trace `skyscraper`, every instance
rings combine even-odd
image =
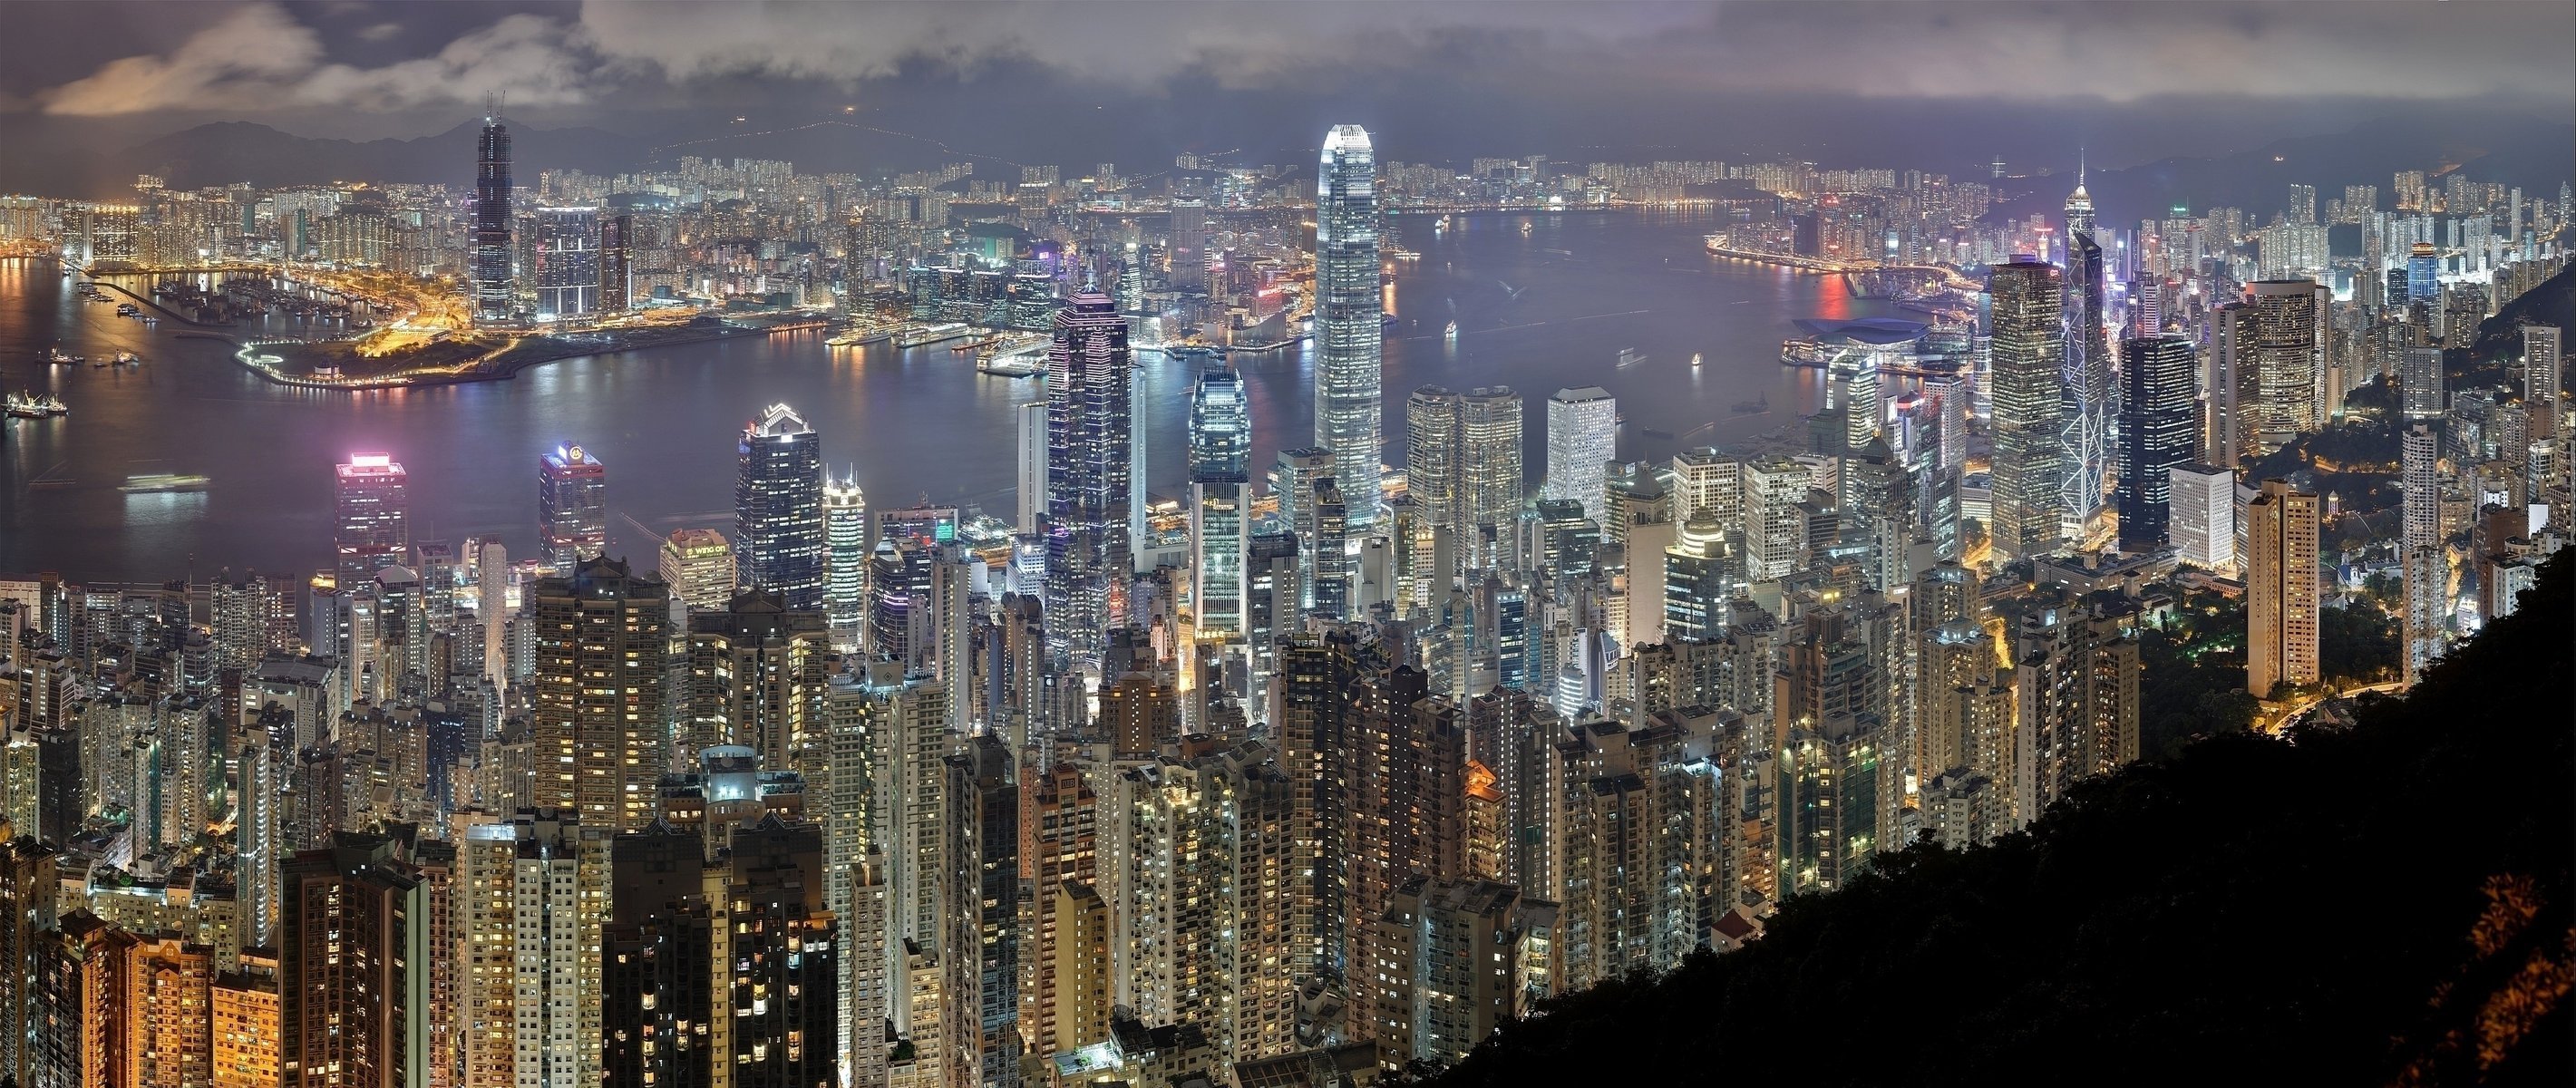
[[[2560,328],[2544,325],[2526,325],[2521,328],[2525,379],[2524,401],[2531,439],[2554,438],[2562,426],[2564,380],[2562,334]]]
[[[611,315],[623,313],[632,308],[632,241],[633,219],[632,214],[618,213],[598,218],[598,245],[599,284],[597,302],[598,312]]]
[[[470,824],[457,845],[458,889],[450,906],[455,922],[455,948],[437,954],[459,956],[463,1088],[540,1088],[555,1084],[596,1082],[600,1079],[603,1014],[599,942],[608,907],[611,828],[577,822],[570,812],[521,810],[512,819]]]
[[[1992,327],[1993,445],[1989,536],[1997,558],[2006,560],[2051,552],[2063,539],[2065,508],[2061,487],[2067,458],[2062,429],[2064,326],[2060,270],[2027,255],[2016,255],[2010,263],[1993,267],[1988,286]]]
[[[1317,191],[1315,423],[1315,444],[1333,452],[1336,478],[1348,503],[1349,524],[1356,527],[1372,524],[1378,503],[1381,456],[1381,395],[1383,328],[1378,212],[1374,192],[1374,157],[1369,134],[1358,125],[1335,125],[1323,143]]]
[[[346,588],[363,582],[385,567],[402,562],[409,546],[405,468],[382,453],[358,453],[336,468],[335,543],[339,581]]]
[[[1482,544],[1488,535],[1507,537],[1523,499],[1522,450],[1523,408],[1520,396],[1507,387],[1483,387],[1461,395],[1435,385],[1417,390],[1408,401],[1407,489],[1427,523],[1450,534],[1462,565],[1483,567],[1498,561]]]
[[[2248,690],[2258,698],[2269,698],[2276,684],[2307,685],[2319,680],[2318,636],[2321,605],[2319,564],[2320,498],[2296,490],[2283,480],[2264,480],[2259,493],[2247,506]]]
[[[2066,457],[2061,516],[2067,536],[2080,539],[2093,513],[2101,507],[2115,452],[2112,445],[2113,403],[2117,396],[2105,324],[2105,275],[2103,250],[2094,238],[2094,217],[2089,197],[2081,182],[2066,205],[2067,251],[2063,280],[2065,331],[2061,399]]]
[[[2323,398],[2325,308],[2319,285],[2311,279],[2258,281],[2249,285],[2253,337],[2249,353],[2240,347],[2237,364],[2251,372],[2237,375],[2239,390],[2251,384],[2252,405],[2239,405],[2262,453],[2279,449],[2298,434],[2321,427],[2326,419]]]
[[[1615,458],[1616,402],[1606,390],[1596,386],[1558,390],[1547,403],[1547,472],[1540,498],[1579,502],[1588,516],[1598,521],[1606,517],[1607,464]]]
[[[511,145],[508,131],[496,114],[486,116],[478,144],[478,167],[471,227],[471,266],[474,315],[478,322],[506,321],[511,315],[514,289],[513,278]]]
[[[2165,543],[2169,536],[2171,468],[2189,462],[2196,448],[2196,352],[2187,338],[2158,336],[2123,341],[2123,377],[2126,387],[2122,405],[2117,480],[2120,545],[2124,551],[2143,551]]]
[[[337,831],[327,846],[300,852],[283,866],[280,939],[281,1061],[284,1088],[405,1088],[426,1083],[430,963],[428,886],[416,868],[397,857],[397,842],[383,836]]]
[[[604,551],[607,524],[604,465],[577,445],[564,445],[543,455],[540,461],[539,498],[539,534],[549,563],[559,572],[571,572],[578,561],[597,557]]]
[[[775,404],[744,430],[738,446],[739,468],[736,498],[738,575],[743,585],[781,594],[790,610],[818,611],[823,607],[826,541],[822,495],[823,475],[818,434],[787,404]]]
[[[1107,295],[1085,291],[1056,313],[1048,366],[1049,457],[1047,469],[1047,564],[1044,607],[1050,654],[1095,660],[1105,642],[1110,588],[1128,577],[1131,565],[1128,525],[1132,485],[1130,356],[1127,325]]]
[[[2404,418],[2410,421],[2440,420],[2447,410],[2444,353],[2440,347],[2424,346],[2404,348],[2398,375],[2401,408]]]
[[[1233,637],[1242,635],[1245,610],[1244,554],[1249,541],[1249,482],[1250,420],[1241,379],[1223,359],[1209,358],[1194,393],[1190,422],[1190,502],[1193,591],[1196,623],[1201,633]]]
[[[823,498],[827,548],[825,611],[834,650],[853,654],[860,649],[867,602],[866,583],[872,548],[869,538],[866,499],[853,475],[824,483]]]
[[[599,219],[596,207],[549,207],[538,209],[536,219],[538,234],[535,258],[536,316],[541,321],[590,316],[598,311],[602,279],[599,249]]]
[[[2174,465],[2168,472],[2168,534],[2180,561],[2210,570],[2232,570],[2237,566],[2235,472],[2225,467],[2201,464]]]
[[[585,826],[629,831],[651,821],[657,804],[656,784],[668,761],[666,662],[671,639],[669,586],[653,574],[633,575],[623,561],[598,558],[582,561],[571,575],[538,580],[528,593],[537,638],[531,728],[538,768],[534,795],[539,806],[574,813]]]
[[[733,598],[737,587],[737,563],[732,544],[717,530],[683,528],[675,531],[661,543],[657,572],[670,588],[675,604],[671,619],[675,625],[681,622],[685,613],[724,609]]]
[[[2403,681],[2410,688],[2440,651],[2449,612],[2449,564],[2440,529],[2438,464],[2439,438],[2430,423],[2416,422],[2401,435],[2402,509],[2400,546],[2404,633]]]

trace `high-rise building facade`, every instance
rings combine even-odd
[[[1250,529],[1250,416],[1241,378],[1224,361],[1211,359],[1194,391],[1190,421],[1190,503],[1194,619],[1202,637],[1238,638],[1243,634],[1246,603],[1244,564]]]
[[[739,579],[744,586],[779,593],[791,609],[814,612],[822,608],[825,587],[826,533],[822,495],[823,473],[819,437],[791,407],[777,403],[744,430],[738,446],[739,470],[736,492],[736,548]]]
[[[2066,536],[2081,539],[2094,512],[2101,508],[2117,451],[2113,445],[2114,404],[2120,391],[2115,386],[2106,329],[2104,251],[2095,239],[2093,209],[2081,179],[2066,207],[2067,249],[2063,278],[2065,327],[2061,384],[2062,442],[2066,455],[2061,516]]]
[[[358,453],[336,468],[335,530],[336,568],[341,585],[350,588],[366,581],[382,568],[403,562],[409,548],[407,474],[403,466],[382,453]]]
[[[867,603],[867,575],[872,550],[865,495],[853,476],[825,482],[823,492],[826,546],[826,585],[824,609],[835,650],[853,654],[861,648]]]
[[[2143,551],[2166,543],[2170,536],[2170,469],[2189,462],[2197,446],[2195,351],[2189,340],[2177,337],[2126,339],[2122,345],[2122,375],[2126,389],[2121,405],[2117,483],[2120,546],[2126,551]]]
[[[2322,287],[2312,280],[2258,281],[2248,286],[2254,336],[2248,352],[2239,351],[2239,366],[2246,368],[2239,389],[2250,383],[2253,395],[2244,420],[2262,453],[2278,449],[2298,434],[2320,428],[2325,420],[2324,388],[2328,313]]]
[[[684,528],[673,532],[661,542],[657,571],[662,580],[669,586],[674,600],[673,620],[676,624],[686,612],[721,610],[733,599],[737,588],[737,561],[733,545],[717,530]]]
[[[536,315],[539,321],[561,320],[590,316],[598,313],[601,276],[598,210],[591,207],[546,207],[536,211],[537,236],[533,274],[536,293]]]
[[[2216,571],[2232,571],[2237,567],[2235,473],[2231,468],[2201,464],[2182,464],[2168,469],[2168,536],[2181,562]]]
[[[478,141],[478,165],[471,228],[471,268],[474,315],[478,322],[506,321],[513,313],[515,250],[512,243],[513,218],[510,135],[497,116],[487,116]]]
[[[1607,516],[1606,487],[1609,461],[1614,460],[1617,427],[1615,399],[1604,389],[1598,386],[1558,390],[1548,401],[1546,424],[1547,470],[1540,498],[1581,503],[1587,515],[1598,522]]]
[[[599,283],[597,301],[597,312],[607,315],[622,314],[633,307],[632,257],[633,247],[633,216],[627,212],[601,216],[598,221],[598,251]]]
[[[427,1083],[430,962],[428,888],[417,868],[399,859],[396,841],[381,836],[338,831],[324,847],[299,852],[282,867],[280,905],[280,1061],[283,1088],[404,1088]]]
[[[1049,451],[1047,489],[1045,617],[1051,654],[1095,661],[1105,642],[1112,586],[1128,578],[1132,562],[1128,529],[1133,481],[1128,327],[1107,295],[1087,291],[1057,312],[1048,357]]]
[[[1351,526],[1373,524],[1378,504],[1381,457],[1383,313],[1374,155],[1369,132],[1357,125],[1337,125],[1327,133],[1322,149],[1317,191],[1314,444],[1332,451],[1335,475],[1346,499]]]
[[[652,574],[634,575],[623,561],[600,558],[581,562],[571,576],[541,579],[529,591],[529,611],[537,637],[530,726],[537,760],[535,804],[572,813],[586,826],[624,831],[651,822],[656,812],[658,780],[669,764],[667,665],[671,639],[669,586]]]
[[[2404,643],[2403,682],[2410,688],[2440,652],[2450,613],[2449,562],[2440,527],[2439,437],[2431,423],[2417,422],[2408,426],[2401,436],[2402,493],[2400,551],[2402,568]]]
[[[1452,552],[1463,566],[1486,567],[1497,561],[1499,542],[1508,540],[1523,500],[1522,433],[1524,424],[1522,399],[1508,387],[1482,387],[1462,395],[1437,386],[1426,386],[1413,392],[1407,407],[1407,492],[1425,524],[1448,535]],[[1484,547],[1488,537],[1498,542],[1495,549]]]
[[[579,561],[600,556],[605,549],[607,524],[605,466],[579,445],[564,445],[541,456],[539,468],[539,534],[549,563],[559,572],[570,572]]]
[[[2248,553],[2246,558],[2248,606],[2247,674],[2249,691],[2259,698],[2270,698],[2277,684],[2306,685],[2319,681],[2319,627],[2322,604],[2319,543],[2321,502],[2318,496],[2296,490],[2283,480],[2264,480],[2257,496],[2246,505]]]
[[[535,1088],[600,1080],[603,1018],[599,941],[608,910],[611,828],[581,823],[565,810],[522,811],[512,818],[468,825],[457,847],[457,879],[450,907],[455,921],[453,954],[458,957],[461,1088]]]
[[[2063,540],[2066,512],[2061,488],[2068,457],[2063,440],[2064,334],[2062,281],[2058,268],[2029,257],[2016,255],[2009,264],[1994,266],[1988,285],[1992,328],[1993,443],[1989,537],[1998,559],[2012,559],[2053,552]]]

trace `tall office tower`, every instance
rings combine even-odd
[[[299,852],[283,866],[279,946],[281,1068],[284,1088],[406,1088],[427,1083],[430,957],[427,885],[416,868],[397,857],[396,841],[382,836],[336,831],[326,847]]]
[[[1579,502],[1588,516],[1599,522],[1607,516],[1605,491],[1609,462],[1615,459],[1616,403],[1607,391],[1597,386],[1558,390],[1548,401],[1546,422],[1547,470],[1540,498]]]
[[[1682,450],[1674,456],[1673,469],[1675,481],[1674,516],[1679,523],[1705,517],[1716,519],[1722,526],[1740,527],[1745,519],[1743,464],[1741,459],[1710,446]]]
[[[2083,779],[2108,772],[2138,758],[2139,666],[2137,641],[2123,629],[2126,617],[2069,604],[2031,609],[2022,615],[2014,646],[2015,672],[2012,686],[2019,703],[2013,717],[2011,827],[2026,825]]]
[[[822,496],[823,474],[819,437],[789,405],[770,405],[762,419],[747,426],[738,444],[739,472],[736,495],[735,549],[741,585],[780,594],[787,608],[798,611],[819,611],[824,604],[826,537]]]
[[[2429,241],[2416,241],[2410,245],[2404,268],[2408,304],[2427,306],[2437,337],[2441,332],[2441,290],[2439,276],[2440,262],[2439,249]]]
[[[599,557],[605,548],[607,523],[604,465],[578,445],[560,446],[541,457],[539,487],[539,535],[549,563],[559,572],[571,572],[579,561]]]
[[[2235,471],[2225,467],[2200,464],[2177,464],[2168,469],[2168,536],[2180,561],[2212,571],[2230,571],[2236,568]]]
[[[1076,1014],[1089,996],[1080,990],[1092,974],[1077,965],[1107,962],[1108,946],[1090,943],[1101,934],[1066,926],[1058,902],[1070,887],[1093,888],[1099,886],[1101,805],[1091,780],[1097,769],[1069,759],[1042,768],[1026,762],[1020,767],[1019,804],[1023,843],[1023,865],[1030,875],[1029,917],[1021,953],[1021,1025],[1034,1053],[1052,1055],[1104,1040],[1105,1017]]]
[[[1383,316],[1377,203],[1374,193],[1374,157],[1369,134],[1358,125],[1337,125],[1328,132],[1323,143],[1317,189],[1316,307],[1313,325],[1316,345],[1314,445],[1331,451],[1338,480],[1349,503],[1348,521],[1356,528],[1375,523],[1384,442],[1381,437]]]
[[[1360,677],[1355,636],[1336,629],[1318,638],[1292,641],[1279,650],[1277,709],[1272,723],[1279,739],[1280,759],[1294,788],[1296,904],[1290,974],[1300,980],[1340,974],[1346,969],[1351,915],[1348,906],[1354,729],[1349,693]]]
[[[2325,420],[2322,387],[2325,358],[2322,343],[2327,319],[2318,284],[2308,279],[2258,281],[2248,286],[2254,336],[2249,359],[2240,349],[2239,361],[2250,373],[2239,374],[2239,389],[2249,378],[2254,398],[2244,417],[2262,452],[2276,450],[2300,433],[2320,428]]]
[[[669,587],[656,575],[633,575],[625,562],[603,558],[583,561],[572,576],[538,580],[527,594],[538,642],[532,706],[532,736],[539,761],[536,806],[573,812],[588,827],[628,831],[651,821],[656,813],[658,779],[669,763],[666,671],[671,640]]]
[[[1989,538],[1999,561],[2054,552],[2064,539],[2066,512],[2061,486],[2070,457],[2063,440],[2064,354],[2063,292],[2058,268],[2018,254],[2009,263],[1993,267],[1988,286],[1992,327],[1993,442]]]
[[[1129,766],[1115,780],[1112,821],[1124,847],[1109,867],[1124,900],[1112,913],[1125,930],[1113,937],[1113,970],[1139,1019],[1150,1024],[1186,1024],[1206,1031],[1209,1045],[1227,1064],[1296,1050],[1297,982],[1293,947],[1299,916],[1295,790],[1266,747],[1248,744],[1230,750]]]
[[[1433,385],[1415,391],[1408,403],[1408,490],[1430,527],[1447,531],[1462,565],[1484,569],[1499,562],[1500,542],[1508,539],[1523,498],[1522,449],[1523,408],[1521,398],[1507,387],[1482,387],[1462,396]],[[1494,547],[1485,546],[1488,536],[1497,540]],[[1444,579],[1456,572],[1439,572]]]
[[[732,544],[718,531],[706,529],[675,529],[661,544],[657,572],[670,588],[674,602],[673,622],[677,624],[689,613],[724,609],[735,597],[737,563]]]
[[[581,822],[562,810],[522,810],[510,819],[467,825],[457,846],[457,877],[451,902],[455,925],[455,948],[438,956],[457,955],[461,1005],[463,1088],[530,1088],[596,1082],[601,1078],[602,1001],[600,939],[608,908],[611,828]]]
[[[2068,537],[2081,539],[2094,513],[2100,509],[2117,452],[2113,443],[2114,405],[2120,392],[2115,383],[2106,329],[2104,254],[2094,237],[2092,205],[2081,181],[2066,207],[2067,251],[2063,282],[2065,294],[2061,403],[2066,460],[2061,517]]]
[[[617,213],[599,217],[598,248],[599,280],[596,309],[602,314],[613,315],[625,313],[633,307],[632,276],[631,270],[633,218],[631,214]]]
[[[662,824],[618,837],[612,845],[610,908],[602,939],[604,1005],[603,1084],[697,1085],[707,1088],[822,1088],[836,1083],[838,1068],[839,969],[834,917],[825,905],[820,831],[812,824],[786,822],[770,811],[733,831],[730,850],[711,860],[699,831]]]
[[[1678,525],[1675,542],[1663,552],[1661,628],[1673,637],[1706,641],[1722,636],[1728,603],[1736,596],[1741,559],[1728,545],[1725,524],[1712,517],[1698,517]]]
[[[2430,423],[2412,423],[2401,436],[2402,506],[2400,553],[2403,588],[2404,653],[2403,681],[2410,689],[2441,650],[2450,610],[2449,565],[2440,527],[2439,437]]]
[[[2526,325],[2521,328],[2525,374],[2524,400],[2531,439],[2556,438],[2563,429],[2564,391],[2562,332],[2558,327],[2544,325]]]
[[[2398,376],[2401,410],[2407,421],[2429,421],[2442,419],[2446,411],[2444,352],[2440,347],[2423,346],[2404,348]]]
[[[2305,685],[2319,681],[2320,562],[2320,498],[2297,490],[2283,480],[2264,480],[2258,495],[2245,506],[2247,525],[2248,689],[2258,698],[2269,699],[2276,684]]]
[[[1545,984],[1533,971],[1533,958],[1543,964],[1554,917],[1551,908],[1525,904],[1515,886],[1486,880],[1442,882],[1417,874],[1396,890],[1385,913],[1368,921],[1378,936],[1379,959],[1361,984],[1377,991],[1366,1004],[1375,1014],[1365,1033],[1379,1046],[1381,1062],[1395,1068],[1419,1059],[1446,1065],[1455,1064],[1502,1023],[1525,1015]]]
[[[1016,496],[1018,516],[1013,525],[1019,533],[1033,534],[1042,532],[1042,519],[1046,509],[1050,403],[1046,398],[1020,403],[1014,409],[1017,444]]]
[[[1049,450],[1047,472],[1045,617],[1051,656],[1096,662],[1105,644],[1111,590],[1129,578],[1132,561],[1128,525],[1133,477],[1130,432],[1133,425],[1128,327],[1106,295],[1085,291],[1056,313],[1048,359]]]
[[[1247,606],[1244,563],[1249,541],[1250,475],[1250,419],[1241,378],[1224,361],[1211,359],[1196,385],[1190,418],[1190,505],[1194,620],[1202,637],[1241,638]]]
[[[506,691],[510,678],[509,641],[506,635],[511,612],[508,602],[511,574],[506,548],[496,540],[486,539],[475,550],[478,617],[483,625],[483,679],[491,685],[496,693]]]
[[[860,650],[867,603],[867,580],[872,551],[865,496],[853,475],[825,482],[822,493],[826,543],[824,608],[834,650],[853,655]]]
[[[478,167],[471,226],[471,267],[474,316],[477,322],[502,322],[510,319],[514,298],[513,266],[514,260],[511,161],[511,146],[508,131],[496,115],[487,115],[478,143]]]
[[[1327,477],[1314,481],[1312,504],[1314,515],[1313,574],[1310,580],[1312,614],[1331,620],[1349,619],[1354,611],[1355,580],[1349,546],[1349,509],[1344,492],[1335,478]]]
[[[2170,469],[2190,462],[2197,445],[2195,350],[2190,340],[2179,337],[2126,339],[2122,346],[2122,375],[2125,385],[2119,432],[2120,456],[2117,477],[2120,546],[2125,551],[2145,551],[2168,542],[2170,518]]]
[[[591,207],[549,207],[538,209],[534,275],[536,291],[536,318],[542,322],[589,316],[598,312],[601,278],[598,211]]]
[[[783,770],[801,768],[806,747],[828,744],[821,717],[828,686],[824,660],[830,654],[827,621],[819,611],[790,609],[775,592],[752,590],[740,594],[722,610],[693,614],[687,635],[688,686],[675,738],[683,758],[709,747],[734,744],[754,750],[764,767]]]
[[[941,898],[948,905],[940,947],[947,953],[940,993],[947,1003],[940,1022],[951,1044],[946,1049],[949,1085],[1003,1088],[1017,1084],[1021,1042],[1018,1027],[1020,934],[1018,926],[1021,830],[1011,754],[998,738],[988,734],[975,738],[964,753],[946,757],[945,869],[941,875]]]
[[[378,570],[404,562],[409,545],[406,486],[408,478],[403,466],[382,453],[358,453],[336,468],[335,543],[339,583],[345,589],[367,582]]]

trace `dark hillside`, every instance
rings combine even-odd
[[[1436,1083],[1444,1088],[1576,1084],[1996,1085],[2026,1083],[2561,1084],[2576,1058],[2576,947],[2576,803],[2570,665],[2576,642],[2576,550],[2559,555],[2518,610],[2436,667],[2410,697],[2367,702],[2348,732],[2305,731],[2292,742],[2226,735],[2096,782],[2023,834],[1974,852],[1914,848],[1842,892],[1787,904],[1762,941],[1726,958],[1703,957],[1663,980],[1606,987],[1559,1001],[1547,1016],[1505,1029]]]

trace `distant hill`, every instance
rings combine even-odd
[[[460,184],[472,181],[479,121],[471,121],[439,134],[407,140],[355,141],[301,137],[252,122],[218,122],[181,130],[108,154],[118,176],[155,173],[176,189],[245,181],[262,188],[347,180]],[[543,169],[576,168],[599,174],[629,168],[637,151],[631,138],[587,127],[544,131],[513,129],[516,169],[529,183]]]
[[[2553,560],[2517,610],[2436,665],[2408,698],[2364,697],[2350,730],[2301,732],[2292,743],[2234,734],[2089,783],[2023,834],[1965,853],[1923,847],[1883,857],[1876,872],[1835,893],[1787,902],[1762,939],[1727,957],[1700,956],[1663,980],[1618,982],[1557,1001],[1540,1018],[1507,1026],[1432,1085],[1449,1088],[1593,1084],[1995,1085],[2024,1084],[2562,1085],[2576,1058],[2576,751],[2570,661],[2576,650],[2576,548]]]
[[[2392,180],[2395,172],[2421,169],[2429,175],[2455,164],[2475,180],[2522,186],[2529,197],[2555,196],[2560,183],[2576,179],[2576,125],[2512,116],[2480,117],[2439,122],[2421,119],[2390,120],[2331,135],[2280,140],[2256,149],[2204,158],[2170,158],[2132,168],[2091,173],[2086,185],[2105,227],[2134,229],[2138,222],[2178,205],[2199,214],[2212,207],[2242,207],[2259,225],[2287,206],[2290,184],[2316,185],[2321,215],[2327,198],[2340,198],[2345,184],[2376,185],[2382,208],[2393,207]],[[2014,195],[1999,207],[2009,215],[2058,215],[2074,178],[2023,178],[2005,183]]]

